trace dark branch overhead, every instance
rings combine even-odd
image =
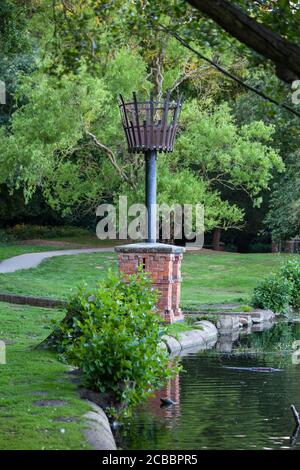
[[[275,32],[250,17],[238,6],[232,2],[225,0],[215,0],[211,1],[205,0],[187,0],[192,6],[208,16],[232,36],[249,47],[274,63],[278,78],[288,83],[290,83],[300,78],[300,47],[288,41]]]

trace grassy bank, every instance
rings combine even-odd
[[[75,384],[70,381],[67,367],[58,361],[56,355],[49,352],[32,349],[48,335],[51,330],[51,319],[60,319],[63,314],[59,311],[10,305],[0,302],[0,339],[6,341],[6,364],[0,364],[0,450],[74,449],[82,449],[89,448],[80,430],[85,426],[80,422],[80,418],[89,408],[86,403],[79,399]],[[36,402],[42,400],[63,400],[63,406],[37,406]]]
[[[185,253],[182,268],[183,279],[182,294],[182,306],[196,308],[200,303],[218,303],[247,302],[248,298],[258,281],[280,266],[282,262],[288,259],[289,255],[281,254],[244,254],[207,252],[200,253]],[[0,291],[41,296],[48,296],[54,298],[66,298],[79,285],[84,282],[93,287],[96,280],[103,277],[109,268],[117,270],[117,261],[114,253],[93,253],[80,255],[59,257],[46,260],[38,267],[30,270],[18,271],[14,273],[0,275]],[[12,256],[12,247],[8,247],[5,257],[4,248],[0,252],[2,258]],[[34,251],[39,251],[42,247],[30,247]],[[21,247],[26,252],[29,247]],[[16,246],[15,251],[20,249]]]
[[[182,272],[183,276],[182,297],[182,302],[184,306],[189,306],[196,309],[198,304],[209,303],[247,303],[252,292],[257,283],[271,272],[279,268],[282,263],[289,259],[291,255],[267,253],[268,254],[248,254],[226,253],[211,252],[198,254],[186,253],[184,257]]]

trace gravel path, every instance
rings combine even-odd
[[[105,252],[113,252],[115,248],[88,248],[84,249],[76,249],[51,251],[36,253],[30,253],[17,256],[8,259],[0,262],[0,274],[11,273],[20,270],[24,269],[28,269],[36,267],[45,259],[57,256],[72,255],[80,254],[84,253]]]

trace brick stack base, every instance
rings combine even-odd
[[[180,302],[181,284],[181,265],[182,255],[184,248],[171,245],[146,243],[136,243],[138,244],[125,245],[114,248],[118,254],[119,270],[126,275],[133,274],[137,272],[139,265],[146,272],[150,274],[154,286],[159,292],[159,298],[157,306],[160,313],[167,323],[171,323],[183,320],[183,315],[179,307]]]

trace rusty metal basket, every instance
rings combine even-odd
[[[178,119],[182,103],[181,97],[176,101],[170,101],[170,92],[168,92],[165,97],[164,101],[155,101],[151,93],[149,101],[145,101],[141,102],[137,100],[136,93],[133,93],[133,101],[125,103],[123,98],[120,94],[120,108],[124,130],[128,145],[128,151],[131,153],[138,153],[156,150],[159,152],[172,152],[175,138],[178,126]]]

